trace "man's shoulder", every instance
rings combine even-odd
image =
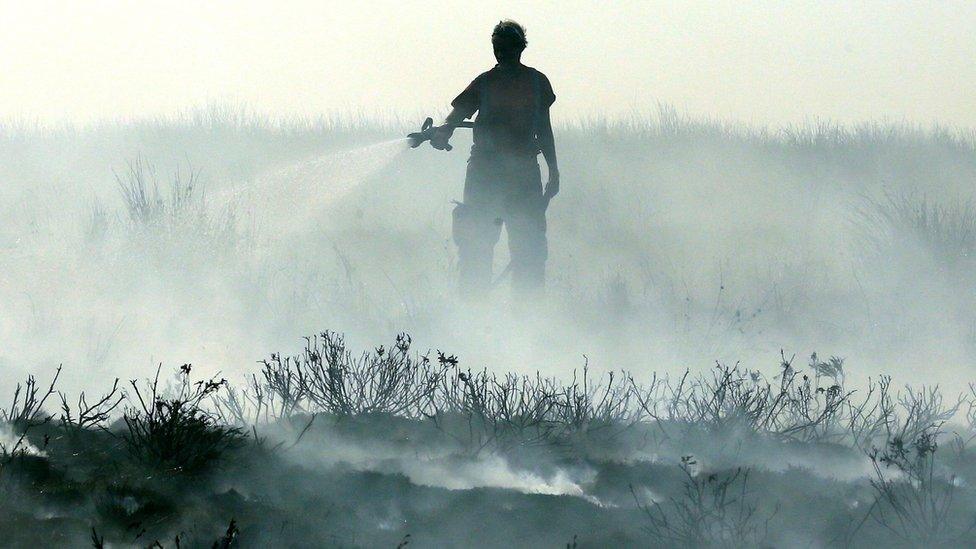
[[[499,74],[506,74],[511,75],[511,68],[504,68],[497,65],[492,68],[478,75],[475,79],[475,81],[479,81],[485,78],[490,78],[494,75]],[[541,71],[533,67],[525,65],[520,65],[518,71],[520,73],[539,77],[544,82],[548,82],[549,80],[547,76]]]
[[[534,67],[522,64],[518,64],[516,71],[517,70],[524,72],[533,73],[537,73],[542,76],[546,76],[543,72],[538,69]],[[494,73],[492,72],[500,71],[513,70],[510,68],[506,68],[499,65],[495,65],[495,66],[482,74]]]
[[[538,85],[539,88],[543,97],[543,101],[547,106],[552,105],[555,101],[556,96],[555,95],[552,84],[546,75],[541,71],[532,67],[525,67],[534,74],[537,79]]]
[[[483,72],[476,76],[474,80],[477,81],[482,80],[489,77],[494,74],[497,74],[499,71],[497,66],[496,66]]]
[[[538,79],[541,85],[544,89],[552,87],[551,83],[547,76],[541,71],[533,67],[526,66],[526,69]]]

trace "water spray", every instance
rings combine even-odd
[[[407,137],[411,148],[417,148],[426,141],[430,141],[436,131],[444,126],[434,126],[432,117],[427,117],[422,126],[420,131],[408,134]],[[474,123],[469,121],[463,121],[459,123],[451,126],[455,128],[473,128]],[[449,151],[452,150],[452,146],[447,144],[443,150]]]

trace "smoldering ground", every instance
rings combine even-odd
[[[882,525],[855,528],[873,502],[871,447],[886,451],[896,430],[909,446],[943,420],[939,470],[957,466],[967,450],[946,458],[954,429],[965,443],[968,399],[956,405],[955,395],[971,380],[974,334],[972,265],[976,228],[971,184],[976,173],[973,136],[966,132],[899,125],[834,126],[765,130],[684,118],[667,108],[653,117],[565,126],[558,131],[564,184],[549,213],[550,254],[548,295],[537,304],[512,303],[503,279],[486,306],[468,306],[453,299],[455,252],[449,237],[452,201],[460,196],[467,136],[457,132],[455,153],[408,149],[397,137],[414,129],[398,123],[278,122],[220,112],[77,129],[6,126],[0,136],[2,196],[0,359],[7,394],[30,373],[43,380],[63,363],[60,391],[101,395],[115,378],[143,380],[191,363],[194,380],[218,375],[240,391],[262,378],[261,359],[300,352],[303,337],[326,329],[345,333],[348,349],[375,349],[403,331],[413,336],[412,353],[456,355],[461,372],[554,376],[552,410],[567,410],[570,379],[617,372],[641,421],[611,438],[546,441],[457,440],[463,428],[428,423],[431,410],[394,420],[304,401],[289,414],[221,418],[249,437],[200,492],[187,493],[164,485],[126,487],[122,499],[185,501],[149,531],[163,542],[191,525],[216,538],[236,516],[245,539],[371,546],[399,542],[408,533],[416,543],[555,544],[648,543],[672,531],[655,528],[655,500],[668,517],[670,499],[713,473],[742,489],[736,468],[750,469],[748,501],[776,544],[844,544],[856,529],[861,541],[886,539]],[[849,401],[892,408],[864,441],[848,433],[868,420],[848,417],[817,436],[784,436],[785,429],[810,430],[747,420],[742,432],[765,434],[752,444],[728,444],[703,431],[664,432],[643,426],[657,417],[694,424],[688,411],[641,405],[636,388],[668,375],[672,383],[652,400],[667,403],[686,369],[699,376],[740,363],[735,387],[772,387],[771,402],[781,393],[785,362],[819,380],[831,354],[846,359],[811,398],[823,400],[834,385],[858,391]],[[46,452],[55,471],[65,464],[53,449],[71,448],[54,427],[60,414],[56,397],[45,405],[53,421],[27,437],[33,459]],[[143,543],[135,533],[81,513],[66,531],[92,525],[119,542]],[[280,522],[301,523],[298,509],[317,505],[316,524],[275,529],[255,516],[258,501]],[[821,504],[823,516],[800,528],[791,501]],[[960,486],[952,514],[971,511],[964,467],[951,470]],[[756,416],[748,400],[714,411],[717,418]],[[247,450],[263,439],[262,453],[278,445],[265,471]],[[503,516],[482,531],[472,515],[491,508]],[[228,517],[200,514],[207,498],[219,498]],[[886,405],[876,384],[884,374],[894,378]],[[503,241],[495,261],[500,273],[507,260]],[[689,475],[688,455],[706,476]],[[740,540],[758,540],[753,530],[736,532]],[[532,531],[535,518],[558,526]],[[965,529],[954,522],[943,541]],[[456,517],[443,510],[463,500]]]

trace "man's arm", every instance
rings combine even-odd
[[[468,112],[469,109],[458,107],[454,107],[445,119],[443,124],[436,129],[430,141],[431,145],[436,149],[443,150],[447,147],[449,141],[456,127],[463,121],[473,115],[475,111]]]
[[[458,124],[473,115],[479,109],[480,87],[481,75],[473,80],[451,103],[452,110],[445,119],[443,124],[436,128],[430,142],[433,147],[440,150],[447,149],[449,140]]]
[[[544,191],[544,195],[547,200],[550,200],[559,193],[559,183],[560,179],[553,133],[551,123],[549,108],[545,108],[542,113],[539,130],[538,138],[540,148],[548,167],[549,179]]]
[[[444,120],[444,125],[454,128],[464,120],[473,116],[475,111],[458,107],[454,107]]]

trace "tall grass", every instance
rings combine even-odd
[[[976,209],[971,201],[941,202],[913,194],[886,191],[881,198],[865,198],[861,210],[861,235],[873,253],[883,257],[898,257],[899,251],[909,247],[918,249],[927,254],[940,266],[949,270],[971,267],[976,257]]]

